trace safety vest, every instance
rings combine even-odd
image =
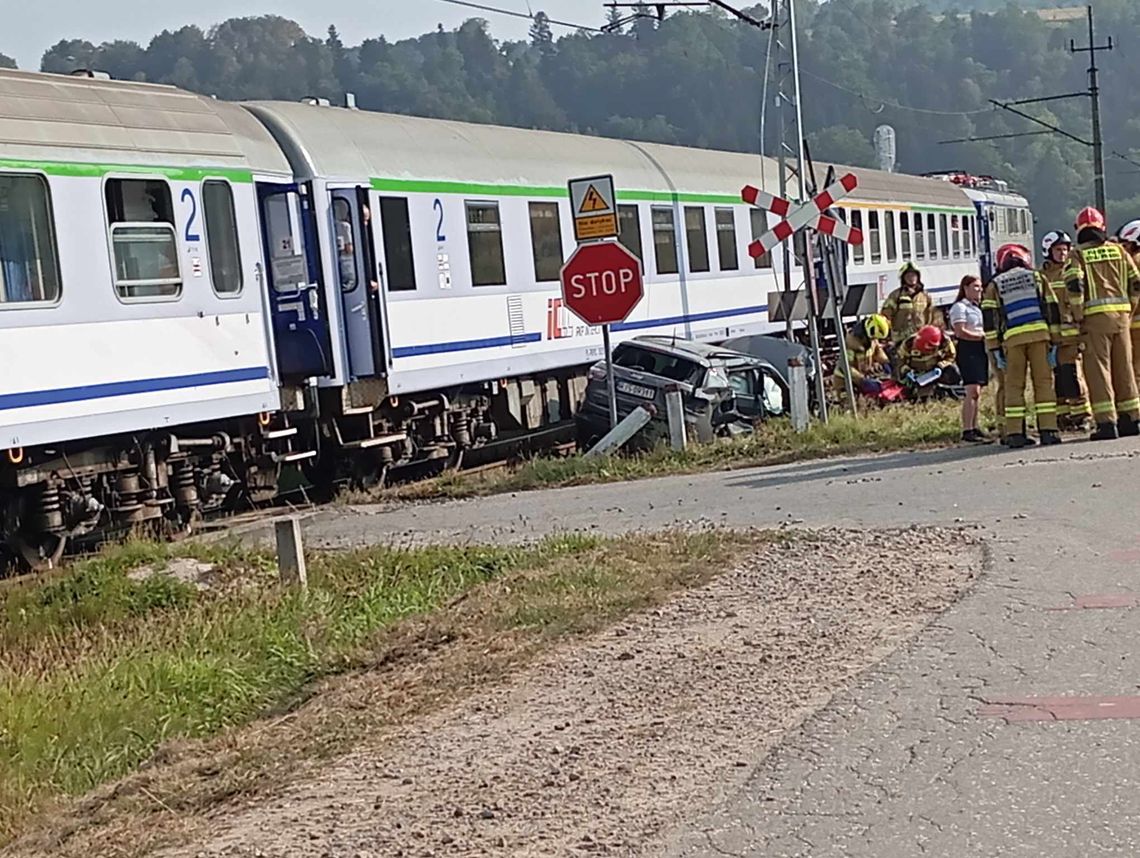
[[[1074,317],[1065,283],[1066,265],[1057,263],[1047,259],[1039,271],[1046,287],[1045,297],[1047,303],[1056,307],[1056,316],[1059,324],[1053,332],[1067,342],[1075,342],[1080,336],[1080,324]]]
[[[1023,268],[1015,268],[996,276],[987,288],[982,304],[983,314],[986,324],[987,348],[994,349],[1004,343],[1010,345],[1051,339],[1042,293],[1043,281],[1037,272]]]
[[[903,285],[890,292],[880,310],[881,314],[887,317],[891,324],[891,338],[894,343],[900,343],[923,326],[931,322],[932,314],[932,300],[923,287],[912,293]]]
[[[1129,292],[1132,284],[1140,282],[1135,264],[1118,243],[1108,241],[1103,243],[1081,245],[1074,249],[1065,271],[1065,276],[1070,302],[1074,308],[1081,307],[1083,316],[1108,313],[1132,313],[1133,305]]]

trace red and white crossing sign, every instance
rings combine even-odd
[[[803,227],[811,227],[824,234],[833,236],[850,244],[862,244],[864,236],[861,230],[823,214],[829,208],[838,200],[850,193],[859,184],[855,174],[849,172],[808,202],[796,208],[786,199],[769,194],[749,185],[742,190],[742,199],[746,202],[772,212],[782,218],[775,227],[751,243],[748,248],[749,255],[757,259],[772,250]]]

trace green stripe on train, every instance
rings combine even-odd
[[[118,174],[161,176],[174,181],[198,182],[208,178],[222,178],[236,184],[248,184],[253,182],[252,170],[217,167],[169,167],[153,165],[137,165],[82,163],[0,159],[0,170],[18,170],[38,172],[53,176],[95,178]]]

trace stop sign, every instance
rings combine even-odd
[[[589,325],[602,325],[624,321],[644,295],[640,260],[618,242],[605,241],[580,245],[561,270],[563,304]]]

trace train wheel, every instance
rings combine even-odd
[[[68,541],[66,534],[53,534],[48,533],[29,538],[18,535],[14,538],[13,546],[20,559],[30,572],[43,572],[58,568]]]

